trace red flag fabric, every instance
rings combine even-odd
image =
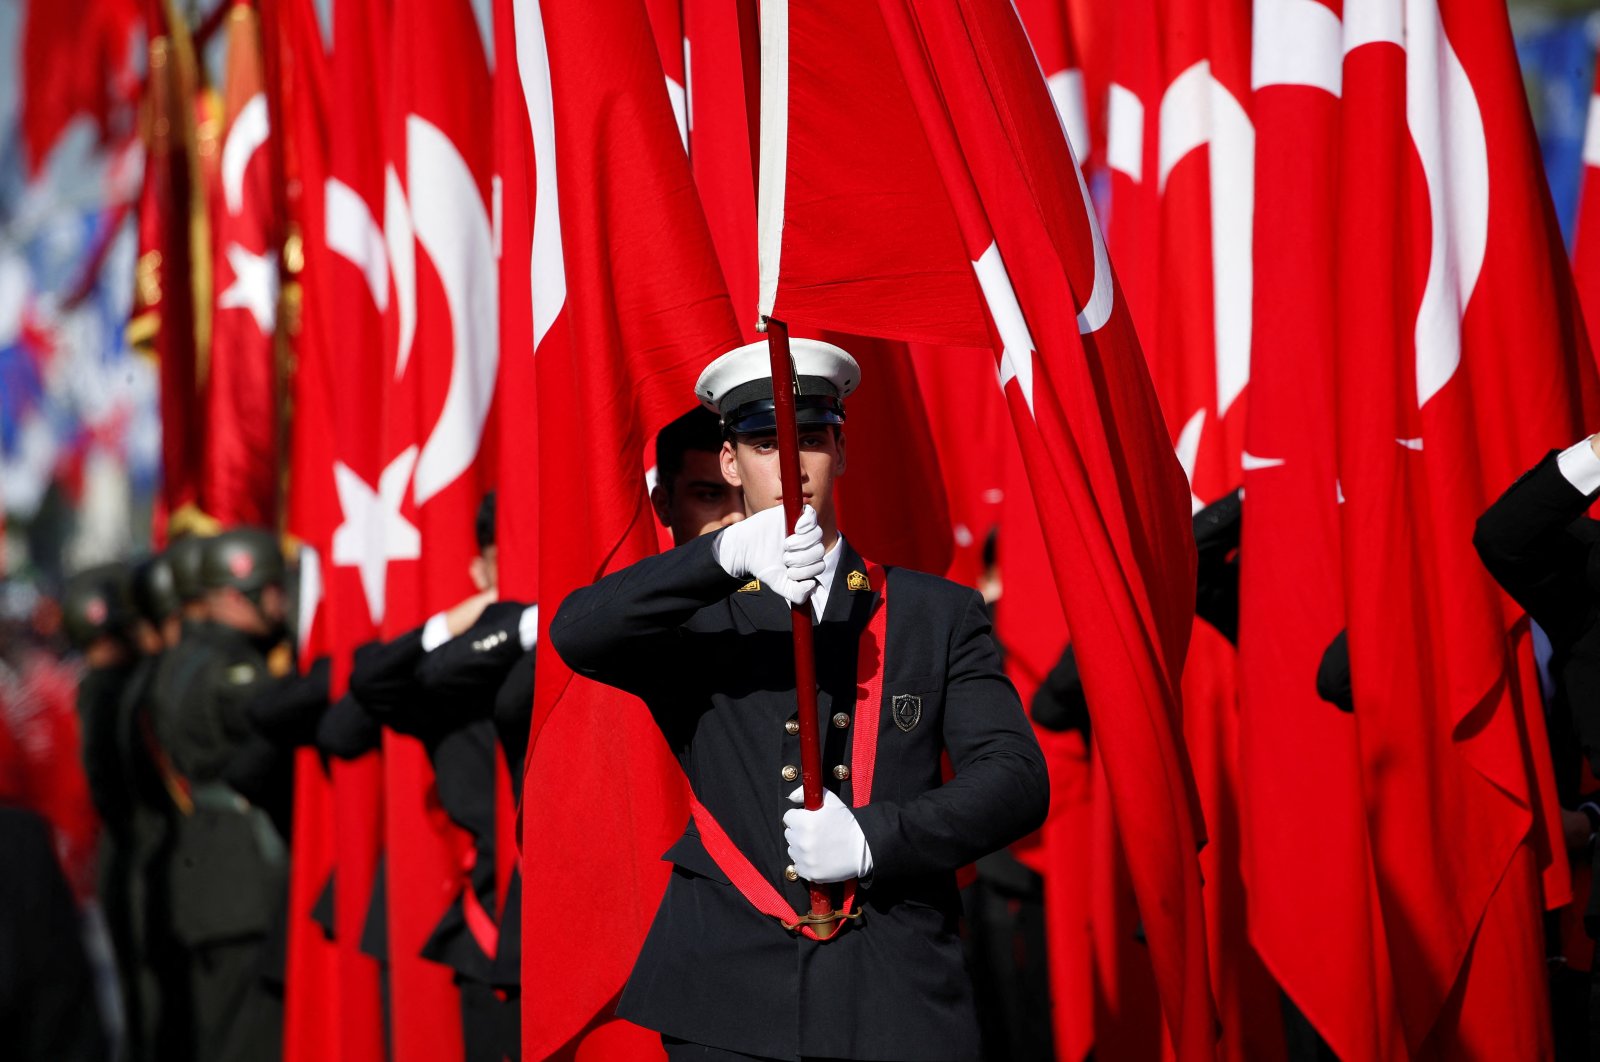
[[[1091,704],[1117,704],[1095,722],[1168,1020],[1180,1058],[1211,1053],[1216,1019],[1208,990],[1194,791],[1178,736],[1178,680],[1193,614],[1194,558],[1186,491],[1076,163],[1023,30],[1009,6],[884,0],[880,5],[810,3],[763,14],[764,45],[762,188],[761,311],[790,323],[994,351],[1023,453]]]
[[[753,311],[757,282],[755,202],[757,114],[759,95],[759,42],[755,0],[721,3],[711,0],[684,0],[683,23],[688,58],[687,76],[694,89],[691,98],[689,153],[693,175],[740,326],[747,341],[761,339]]]
[[[498,556],[500,594],[504,599],[538,602],[538,448],[533,277],[534,216],[536,179],[528,179],[535,169],[532,129],[516,62],[500,58],[493,73],[496,180],[500,189],[499,313],[501,354],[497,392],[502,408],[518,410],[517,415],[499,417],[501,463],[496,508],[497,540],[509,544]],[[495,52],[500,57],[515,57],[516,39],[511,0],[496,0],[494,10]],[[510,769],[521,773],[523,764],[509,764]]]
[[[1075,157],[1087,168],[1091,156],[1090,114],[1084,73],[1066,0],[1019,0],[1016,7],[1025,27],[1064,125]]]
[[[357,491],[383,545],[363,558],[385,576],[382,636],[396,636],[473,592],[468,565],[477,552],[473,531],[476,511],[494,463],[479,453],[494,438],[489,418],[498,361],[498,318],[492,204],[491,82],[482,37],[467,0],[402,0],[389,13],[388,89],[383,100],[384,226],[393,283],[385,334],[396,340],[385,356],[381,472]],[[458,997],[449,968],[420,959],[420,952],[443,912],[461,891],[475,852],[467,835],[446,818],[437,800],[430,763],[417,740],[386,732],[383,751],[386,872],[393,996],[393,1041],[397,1060],[460,1058],[463,1050]]]
[[[1109,176],[1109,208],[1105,227],[1106,241],[1118,264],[1118,278],[1140,340],[1147,345],[1155,343],[1159,254],[1157,239],[1161,214],[1159,188],[1159,118],[1163,88],[1156,0],[1129,0],[1120,10],[1111,39],[1106,110],[1106,166]]]
[[[1572,263],[1576,285],[1591,339],[1600,332],[1600,177],[1595,176],[1600,170],[1600,106],[1595,105],[1600,96],[1600,66],[1596,67],[1596,89],[1591,95],[1583,147],[1584,171],[1573,244]]]
[[[643,4],[553,5],[517,0],[513,5],[515,59],[533,137],[532,307],[538,391],[539,482],[543,497],[561,502],[540,508],[539,589],[552,607],[574,588],[654,551],[656,539],[643,485],[644,451],[658,429],[683,412],[698,370],[740,339],[695,191]],[[634,698],[574,676],[541,638],[533,724],[523,799],[524,939],[524,1057],[641,1058],[660,1053],[659,1036],[609,1018],[657,906],[669,868],[658,859],[688,819],[681,774],[644,709]],[[560,918],[561,932],[548,932],[551,917]]]
[[[1023,478],[1010,476],[1020,459],[1003,396],[994,392],[987,401],[983,396],[991,387],[991,370],[986,357],[951,358],[951,352],[929,347],[911,346],[910,351],[918,379],[924,415],[929,425],[949,511],[953,556],[945,575],[954,580],[981,590],[994,575],[986,561],[991,533],[1011,543],[1011,536],[1004,531],[1009,482],[1025,485]],[[1029,568],[1030,557],[1013,564],[1009,549],[998,566],[1036,584],[1040,568]],[[1048,631],[1064,643],[1065,632]]]
[[[955,549],[947,499],[911,357],[905,344],[831,333],[819,337],[847,348],[863,365],[863,385],[852,398],[853,418],[848,429],[851,474],[841,479],[838,497],[841,523],[859,550],[885,563],[938,573],[948,570]],[[756,338],[755,292],[757,277],[755,226],[756,191],[751,122],[758,70],[745,68],[745,59],[757,55],[759,42],[752,6],[691,0],[678,21],[676,3],[651,3],[650,14],[672,93],[672,59],[689,54],[694,90],[686,140],[693,172],[727,283],[748,341]]]
[[[1532,861],[1546,868],[1546,902],[1565,901],[1565,861],[1551,859],[1538,761],[1549,762],[1541,712],[1526,697],[1530,659],[1508,639],[1517,615],[1480,565],[1471,545],[1474,520],[1505,487],[1549,449],[1579,437],[1584,400],[1594,394],[1594,373],[1540,165],[1504,6],[1480,0],[1443,0],[1438,5],[1385,3],[1346,9],[1344,22],[1335,373],[1346,607],[1356,720],[1377,880],[1407,1048],[1492,1057],[1514,1035],[1534,1055],[1549,1051],[1545,980],[1534,972],[1543,947]]]
[[[235,4],[228,14],[220,164],[215,170],[212,193],[213,300],[209,373],[206,386],[207,437],[201,460],[201,507],[225,525],[276,526],[279,477],[277,330],[279,256],[273,240],[282,234],[281,222],[273,218],[275,176],[267,143],[270,134],[269,107],[263,79],[260,32],[253,7]]]
[[[1366,825],[1355,720],[1317,697],[1314,680],[1323,653],[1344,626],[1344,599],[1338,575],[1341,553],[1335,444],[1334,351],[1339,315],[1334,289],[1341,40],[1338,15],[1318,3],[1263,7],[1255,24],[1255,281],[1250,401],[1244,432],[1243,479],[1246,488],[1240,578],[1240,811],[1250,939],[1281,987],[1342,1060],[1405,1058]]]
[[[21,96],[20,121],[25,164],[29,178],[38,176],[48,155],[70,122],[83,115],[94,122],[102,139],[113,133],[119,107],[131,102],[138,88],[131,65],[133,34],[140,13],[137,0],[69,0],[63,3],[30,3],[22,6],[21,71],[17,81]],[[146,22],[151,38],[158,37],[160,22]]]
[[[199,353],[207,344],[204,272],[195,268],[197,246],[204,247],[204,209],[194,151],[194,113],[197,71],[187,28],[165,0],[147,0],[149,58],[143,113],[147,160],[139,202],[139,256],[133,318],[129,325],[130,341],[152,351],[159,363],[162,440],[162,484],[155,515],[156,541],[165,542],[167,520],[197,505],[202,433],[202,410],[199,394]]]

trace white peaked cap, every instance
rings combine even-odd
[[[738,392],[749,393],[745,385],[765,381],[768,385],[766,397],[770,397],[770,359],[768,341],[763,339],[734,349],[718,357],[705,368],[695,386],[696,395],[702,405],[719,414],[728,413],[723,404]],[[796,375],[800,378],[802,395],[828,390],[823,384],[829,385],[840,400],[856,390],[861,378],[860,366],[848,352],[833,344],[813,339],[791,338],[789,344]]]

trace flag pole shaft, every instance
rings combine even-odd
[[[791,607],[800,747],[800,764],[805,809],[818,810],[824,801],[816,690],[812,608],[809,602]],[[803,509],[794,383],[795,379],[786,324],[769,318],[767,331],[784,507],[787,524],[792,529]],[[829,887],[813,884],[809,887],[812,915],[826,916],[833,911]],[[816,935],[825,939],[837,930],[838,922],[815,925]]]

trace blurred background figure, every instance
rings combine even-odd
[[[12,580],[0,587],[0,851],[6,852],[7,868],[0,881],[0,1039],[9,1055],[24,1059],[106,1059],[122,1022],[104,923],[95,896],[95,849],[99,827],[82,758],[82,736],[73,698],[79,666],[65,657],[60,606],[31,585]],[[115,604],[102,601],[108,615]]]

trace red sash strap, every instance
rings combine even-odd
[[[878,591],[879,597],[872,616],[861,637],[857,663],[856,704],[851,763],[852,806],[858,808],[869,803],[877,753],[887,627],[887,578],[882,566],[868,562],[866,572],[869,587]],[[705,850],[743,897],[759,911],[791,928],[801,918],[786,901],[775,885],[752,864],[692,792],[690,798],[691,812]],[[842,911],[850,914],[855,901],[856,881],[845,882]],[[815,940],[821,939],[810,925],[801,925],[798,931]],[[831,593],[840,593],[837,571]]]
[[[483,905],[475,890],[471,874],[478,862],[479,853],[475,843],[463,854],[462,873],[464,880],[462,895],[463,914],[467,929],[486,957],[492,960],[496,957],[499,938],[499,929],[494,919]]]

